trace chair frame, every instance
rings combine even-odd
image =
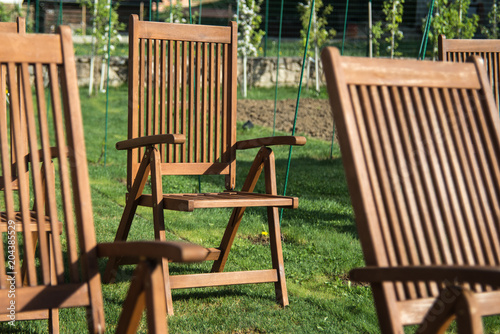
[[[467,207],[465,189],[488,189],[490,197],[500,194],[499,182],[486,185],[479,184],[489,178],[498,179],[500,172],[496,159],[500,151],[500,121],[482,60],[474,56],[468,64],[439,62],[342,57],[336,48],[324,48],[322,58],[332,110],[335,121],[347,180],[366,267],[353,269],[350,273],[351,280],[370,282],[381,329],[383,333],[402,333],[405,325],[420,324],[421,333],[442,333],[456,316],[459,333],[482,333],[481,316],[500,314],[500,280],[498,226],[498,202],[485,200],[491,208],[484,207],[487,219],[476,219],[481,211],[474,206],[473,216],[454,220],[451,211],[456,203],[447,201],[462,191],[463,207]],[[463,157],[472,151],[471,159],[481,159],[481,175],[478,171],[473,182],[470,176],[453,178],[448,172],[459,174],[462,170],[457,157],[467,166],[475,164]],[[458,144],[457,128],[469,131],[464,144]],[[443,194],[455,181],[466,188]],[[469,256],[461,256],[460,252],[477,256],[477,260]],[[463,221],[467,226],[455,232]],[[478,237],[471,231],[477,230],[482,232]],[[468,130],[481,126],[482,131]],[[496,230],[490,237],[485,233]],[[447,246],[456,241],[457,247]],[[475,143],[486,143],[484,148]],[[425,119],[433,120],[429,126]],[[440,97],[447,100],[441,104]],[[433,221],[440,215],[444,218]]]
[[[149,332],[167,333],[163,278],[160,264],[162,256],[170,261],[188,262],[204,260],[208,253],[204,247],[183,243],[134,242],[124,243],[96,243],[89,179],[71,29],[66,26],[60,26],[56,35],[5,33],[0,34],[0,62],[4,72],[10,95],[9,108],[4,101],[0,106],[0,182],[3,193],[0,209],[0,232],[9,234],[9,248],[12,235],[14,241],[13,253],[0,248],[0,321],[11,321],[9,307],[15,302],[15,320],[42,319],[49,318],[49,331],[59,333],[57,310],[61,308],[86,307],[89,332],[104,333],[105,323],[100,274],[97,261],[99,257],[124,256],[137,259],[138,266],[117,327],[117,332],[133,332],[137,327],[145,307],[147,311]],[[49,110],[45,94],[46,90],[43,79],[44,65],[48,72],[51,101]],[[15,298],[6,280],[15,273]],[[63,247],[59,236],[64,231],[67,246]],[[63,213],[57,212],[59,203],[63,208]],[[18,179],[15,187],[12,179]],[[57,172],[54,166],[57,159]]]
[[[440,35],[438,41],[438,52],[439,60],[444,61],[458,62],[463,63],[472,55],[479,55],[484,61],[489,80],[497,106],[500,105],[500,39],[447,39],[445,35]]]
[[[231,22],[228,27],[191,25],[139,21],[137,15],[131,15],[129,26],[129,114],[128,139],[117,143],[115,148],[127,151],[127,203],[114,241],[123,241],[127,239],[137,205],[152,207],[155,236],[157,240],[165,240],[164,210],[192,211],[196,209],[225,207],[234,209],[218,248],[211,248],[207,260],[214,262],[210,273],[187,275],[169,275],[167,260],[162,262],[168,313],[173,314],[171,289],[271,282],[275,283],[276,298],[282,306],[288,305],[281,241],[278,207],[295,208],[299,205],[297,197],[277,196],[274,153],[268,146],[277,145],[305,145],[305,137],[295,136],[270,137],[236,142],[237,27],[235,22]],[[261,206],[267,207],[273,269],[233,272],[223,272],[233,242],[246,207]],[[163,175],[225,175],[225,192],[213,194],[164,194],[162,187]],[[235,191],[236,150],[260,148],[252,165],[241,191]],[[118,266],[127,263],[111,258],[103,277],[106,282],[113,281]],[[203,79],[200,84],[203,93],[193,99],[192,86],[188,87],[189,82],[194,82],[195,76]],[[265,175],[265,194],[254,193],[254,188],[263,170]],[[211,124],[213,118],[223,130],[219,135],[216,130],[213,138],[206,134],[219,126]],[[179,116],[162,115],[165,104],[169,110],[178,110]],[[143,193],[146,181],[151,176],[152,194]],[[170,98],[175,90],[182,92],[181,97],[190,94],[188,99]],[[155,117],[166,121],[150,126]],[[160,58],[162,54],[164,58],[160,64],[154,63],[152,59]],[[195,111],[202,116],[201,124],[196,116]],[[212,101],[213,91],[219,92]],[[204,57],[193,58],[202,52]],[[165,88],[165,82],[172,85]]]

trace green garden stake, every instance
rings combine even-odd
[[[310,14],[310,18],[308,28],[305,48],[303,57],[301,73],[299,82],[299,86],[296,105],[295,112],[294,120],[292,130],[292,136],[296,135],[295,134],[297,118],[300,100],[303,77],[307,56],[309,41],[310,32],[311,28],[312,18],[314,12],[315,0],[312,0]],[[289,174],[293,146],[290,146],[286,172],[283,196],[286,196],[286,192]],[[280,225],[282,219],[283,211],[282,207],[280,214]]]
[[[159,19],[159,2],[160,1],[156,0],[156,20],[158,23]]]
[[[31,0],[28,0],[27,3],[27,7],[26,22],[26,26],[29,27],[30,10],[30,4]]]
[[[192,24],[192,11],[191,4],[191,0],[189,0],[189,23]]]
[[[276,80],[275,88],[274,109],[273,130],[273,136],[275,136],[276,123],[277,103],[278,88],[279,70],[280,56],[281,44],[282,26],[283,20],[283,16],[284,0],[281,0],[280,18],[279,33],[278,46],[277,59]]]
[[[149,21],[152,21],[152,0],[150,0],[149,3]]]
[[[112,8],[112,4],[111,0],[108,0],[109,8],[108,34],[107,60],[107,72],[106,95],[106,100],[105,123],[105,129],[104,152],[104,166],[106,166],[107,148],[108,126],[108,120],[109,98],[109,75],[110,61],[111,27],[111,20]]]
[[[264,45],[264,57],[268,56],[267,55],[267,49],[268,33],[268,29],[269,11],[269,1],[271,0],[266,0],[265,13],[265,26]]]
[[[199,4],[198,23],[199,24],[201,25],[201,21],[202,7],[202,0],[200,0]]]
[[[344,49],[346,33],[347,26],[348,8],[349,4],[349,0],[346,0],[346,8],[345,12],[344,27],[342,42],[341,53],[342,56],[344,53]]]
[[[62,19],[63,11],[62,4],[62,0],[60,0],[59,3],[58,21],[58,26],[62,25]]]
[[[427,48],[428,36],[430,29],[433,15],[434,1],[435,0],[432,0],[427,17],[426,22],[426,24],[424,28],[424,32],[421,43],[419,51],[419,54],[417,58],[418,60],[422,60],[425,59],[426,49]]]

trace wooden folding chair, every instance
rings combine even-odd
[[[367,268],[352,269],[349,278],[358,281],[370,282],[381,329],[385,333],[403,333],[404,325],[419,324],[422,333],[443,332],[455,316],[460,333],[482,332],[481,316],[500,314],[500,167],[497,160],[500,155],[500,123],[487,75],[481,59],[475,56],[469,63],[434,62],[341,57],[337,49],[327,47],[321,55],[357,226]]]
[[[118,332],[133,331],[138,325],[143,310],[146,305],[150,332],[166,332],[166,310],[163,289],[163,278],[158,258],[165,257],[172,261],[202,261],[209,253],[200,246],[184,244],[145,242],[96,244],[81,113],[74,55],[70,27],[61,26],[55,35],[0,33],[0,66],[5,69],[6,86],[11,96],[0,104],[0,188],[2,192],[0,199],[0,231],[4,245],[0,249],[0,320],[10,322],[15,330],[15,321],[50,318],[49,326],[50,332],[59,332],[56,309],[71,307],[86,307],[90,332],[103,333],[105,328],[100,276],[96,258],[104,256],[135,257],[139,263],[117,328]]]
[[[274,155],[269,145],[304,145],[306,141],[303,137],[274,137],[236,142],[237,44],[237,29],[234,21],[228,27],[147,22],[139,22],[137,15],[131,15],[129,26],[129,101],[128,140],[116,144],[117,149],[127,150],[127,202],[116,236],[115,241],[126,241],[137,205],[153,207],[153,222],[156,240],[165,240],[164,210],[190,211],[206,208],[233,208],[233,212],[219,247],[213,249],[208,259],[214,261],[212,273],[169,276],[167,261],[163,262],[168,313],[173,314],[170,289],[252,283],[274,282],[277,300],[284,306],[288,304],[282,253],[278,208],[297,208],[298,202],[296,197],[277,196]],[[252,271],[222,273],[243,214],[246,207],[267,207],[272,259],[272,269]],[[225,175],[225,191],[220,193],[200,194],[163,194],[162,179],[163,175]],[[260,148],[241,191],[235,191],[236,150]],[[111,257],[104,275],[104,281],[112,281],[119,263]],[[253,193],[254,187],[263,169],[265,173],[266,194]],[[142,192],[151,173],[152,194]]]
[[[499,106],[500,96],[500,40],[490,39],[446,39],[446,35],[439,35],[438,48],[439,58],[441,61],[464,62],[472,55],[478,55],[483,59],[486,66],[486,69],[489,80],[497,106]]]

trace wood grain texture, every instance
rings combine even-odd
[[[351,271],[351,279],[371,282],[382,332],[395,333],[403,331],[403,326],[422,322],[445,287],[454,286],[463,287],[449,306],[450,313],[428,328],[444,330],[451,319],[463,315],[459,327],[480,332],[478,317],[500,313],[500,306],[491,304],[492,295],[498,295],[498,273],[500,262],[499,234],[500,202],[499,166],[496,158],[500,152],[500,122],[487,71],[479,57],[471,58],[467,63],[435,62],[341,57],[337,49],[326,47],[322,55],[331,107],[333,112],[360,239],[367,267]],[[469,307],[478,309],[477,315]]]

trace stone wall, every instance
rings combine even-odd
[[[253,86],[258,87],[274,87],[276,82],[276,69],[277,59],[268,57],[253,57],[248,59],[247,67],[248,69],[248,74],[247,78],[249,87]],[[280,59],[279,86],[296,86],[299,82],[302,63],[302,58],[296,57],[284,57]],[[128,58],[122,57],[112,57],[110,61],[110,86],[117,86],[126,82],[127,78]],[[79,86],[89,85],[90,57],[77,57],[77,71]],[[94,84],[99,84],[101,65],[100,60],[95,61],[95,71]],[[238,60],[238,80],[241,84],[243,70],[241,57]],[[310,79],[309,84],[314,86],[314,63],[310,61]],[[324,85],[324,78],[320,62],[319,69],[321,76],[321,85]],[[306,85],[307,69],[304,74],[303,84]]]

